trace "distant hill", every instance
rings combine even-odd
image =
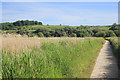
[[[118,27],[120,27],[120,25],[116,24],[105,26],[86,26],[80,25],[82,26],[77,26],[61,25],[62,24],[58,25],[43,25],[42,22],[34,21],[24,20],[26,21],[20,20],[22,21],[18,21],[11,23],[1,23],[2,25],[2,32],[5,33],[12,33],[24,35],[24,34],[30,36],[28,37],[33,37],[37,35],[37,36],[42,37],[108,37],[119,36],[118,31]]]

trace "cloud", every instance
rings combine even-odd
[[[65,24],[74,25],[89,24],[87,25],[92,24],[111,24],[117,21],[117,12],[116,12],[112,10],[108,10],[104,9],[98,10],[91,8],[93,9],[86,7],[88,8],[83,8],[76,6],[75,8],[74,4],[70,7],[62,6],[64,4],[61,4],[61,6],[55,6],[56,5],[51,6],[46,3],[47,4],[41,3],[16,3],[12,4],[8,3],[9,4],[3,4],[3,20],[4,22],[8,21],[25,20],[27,19],[32,20],[36,20],[41,21],[45,24]]]

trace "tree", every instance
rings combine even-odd
[[[36,35],[34,33],[30,32],[28,33],[28,37],[34,37]]]
[[[73,33],[69,36],[73,37],[77,37],[78,36],[74,33]]]
[[[114,23],[109,30],[118,30],[119,25],[118,25],[115,23]]]
[[[43,25],[42,22],[38,22],[39,25]]]
[[[41,32],[40,31],[37,35],[39,36],[37,37],[44,37],[44,34]]]
[[[119,31],[118,30],[114,30],[114,32],[118,38],[119,35]]]
[[[106,35],[107,34],[103,31],[98,32],[96,33],[96,37],[105,37]]]
[[[98,29],[94,29],[91,31],[95,34],[100,31],[102,30]]]
[[[77,37],[87,37],[91,35],[87,32],[89,31],[83,30],[78,30],[77,32],[76,30]]]
[[[62,32],[62,36],[66,37],[67,36],[66,32]]]
[[[105,32],[106,34],[105,38],[106,37],[112,37],[116,36],[114,32],[112,30],[108,30]]]

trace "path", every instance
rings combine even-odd
[[[118,68],[115,57],[113,56],[112,49],[111,49],[109,41],[106,41],[106,42],[100,52],[98,57],[93,71],[91,75],[91,78],[117,78],[118,76]]]

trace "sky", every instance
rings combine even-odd
[[[2,22],[13,22],[19,20],[35,20],[43,22],[44,25],[48,24],[53,25],[60,25],[58,24],[67,25],[77,25],[75,26],[82,25],[108,25],[119,22],[118,21],[118,2],[113,2],[116,0],[109,2],[31,2],[33,1],[29,2],[18,2],[14,0],[14,2],[6,2],[10,0],[7,0],[2,2]]]
[[[118,2],[120,0],[0,0],[3,2]]]

